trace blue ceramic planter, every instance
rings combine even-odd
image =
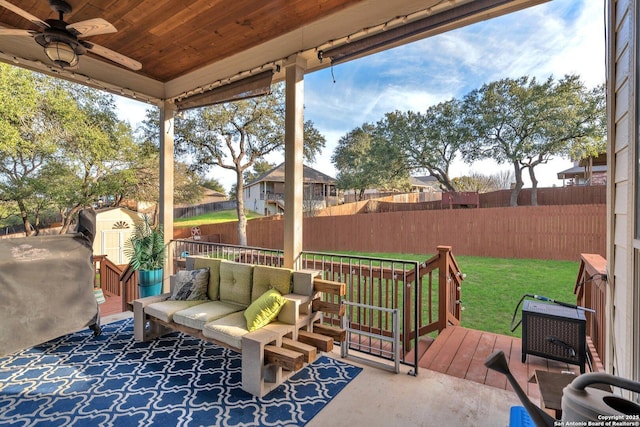
[[[144,297],[160,295],[162,292],[163,273],[163,269],[158,269],[154,270],[138,270],[139,278],[139,295],[141,298]]]

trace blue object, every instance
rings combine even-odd
[[[163,269],[147,270],[138,270],[139,286],[139,295],[142,299],[144,297],[160,295],[162,293],[163,277]]]
[[[183,251],[180,256],[182,257],[180,258],[185,258],[189,256],[189,252],[187,251]]]
[[[536,427],[533,421],[526,410],[523,406],[512,406],[510,412],[509,427]]]

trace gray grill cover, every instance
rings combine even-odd
[[[6,239],[0,240],[0,356],[39,344],[85,327],[97,325],[99,321],[98,306],[93,292],[94,272],[92,257],[92,243],[95,232],[95,211],[81,211],[77,233],[62,235]]]

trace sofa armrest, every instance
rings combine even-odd
[[[156,296],[151,296],[137,299],[133,301],[134,323],[134,338],[138,341],[145,341],[146,339],[147,320],[144,311],[145,307],[154,303],[163,301],[169,298],[171,294],[170,293],[166,293]]]
[[[278,316],[278,320],[284,323],[295,325],[299,323],[301,311],[301,307],[310,300],[310,297],[304,295],[294,294],[286,294],[282,296],[287,300],[287,301],[281,310]]]
[[[166,293],[159,295],[155,296],[151,296],[137,299],[133,301],[134,307],[134,309],[136,305],[143,308],[149,305],[157,302],[161,302],[167,300],[171,295],[171,293]]]

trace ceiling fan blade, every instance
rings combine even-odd
[[[91,19],[74,23],[67,25],[66,29],[73,33],[79,37],[85,37],[103,34],[114,33],[118,30],[109,22],[101,18],[94,18],[96,19]]]
[[[83,45],[86,46],[89,51],[93,53],[101,56],[126,67],[136,71],[142,69],[142,64],[139,62],[112,50],[99,45],[94,44],[89,42],[83,41]]]
[[[33,15],[18,7],[4,0],[0,0],[0,6],[1,6],[19,15],[37,25],[42,28],[49,28],[50,26],[49,24]]]
[[[36,31],[20,29],[0,29],[0,36],[4,35],[15,36],[32,36],[37,33]]]

